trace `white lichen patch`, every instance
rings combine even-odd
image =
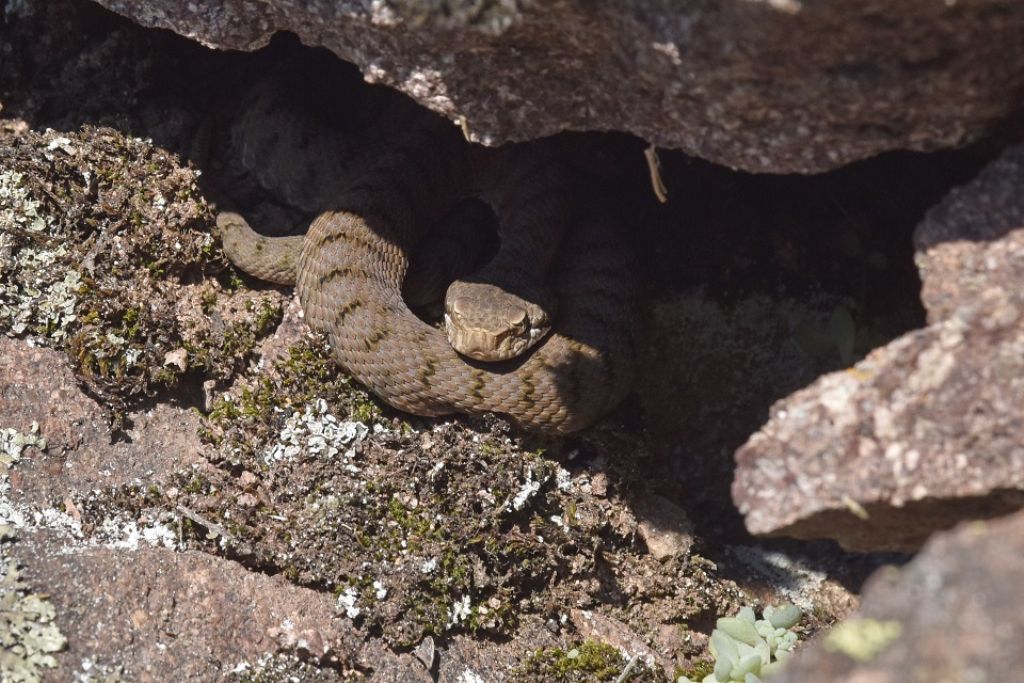
[[[33,593],[30,586],[21,578],[18,564],[10,553],[10,539],[16,527],[21,526],[35,517],[17,509],[10,503],[8,496],[10,485],[6,465],[0,472],[0,680],[32,683],[42,680],[43,669],[56,667],[57,663],[52,653],[62,650],[67,642],[55,623],[56,611],[47,597]],[[38,433],[38,425],[34,424],[29,435],[24,435],[10,428],[0,430],[3,456],[10,459],[4,464],[8,465],[19,457],[24,448],[30,445],[45,447],[45,443]]]
[[[467,667],[461,673],[457,679],[458,683],[484,683],[484,679],[473,671]]]
[[[250,682],[255,681],[275,681],[292,682],[312,680],[319,680],[324,676],[317,663],[306,661],[295,652],[271,652],[260,655],[251,661],[242,660],[231,670],[227,672],[228,676],[227,680],[233,680]]]
[[[118,683],[125,680],[123,667],[119,665],[109,665],[90,657],[86,657],[81,660],[78,670],[72,673],[74,683]]]
[[[333,458],[344,450],[347,457],[352,457],[356,446],[366,439],[370,430],[364,423],[348,420],[342,421],[329,412],[327,402],[322,399],[318,399],[311,404],[306,406],[303,412],[296,411],[287,421],[277,440],[268,447],[263,456],[263,461],[267,464],[294,459],[303,454],[319,457]]]
[[[34,593],[21,576],[16,560],[9,555],[7,542],[0,545],[0,646],[0,680],[32,683],[42,680],[43,669],[55,668],[58,664],[52,653],[61,651],[66,645],[67,641],[55,623],[56,612],[48,597]]]
[[[823,572],[806,562],[776,551],[771,551],[755,546],[731,546],[728,551],[729,555],[737,561],[755,572],[776,587],[780,595],[796,606],[809,611],[814,609],[815,601],[818,592],[826,582],[827,576]]]
[[[26,448],[34,447],[42,451],[47,448],[47,442],[39,433],[39,426],[37,422],[33,422],[28,433],[24,434],[13,428],[0,428],[0,466],[7,467],[18,461]]]
[[[139,526],[134,520],[113,518],[107,517],[97,528],[92,542],[110,549],[118,549],[135,551],[144,546],[163,547],[170,549],[176,548],[178,543],[178,534],[168,526],[157,524],[146,526]]]
[[[542,482],[537,480],[533,479],[533,471],[531,467],[527,472],[526,480],[520,488],[507,504],[508,509],[518,511],[524,508],[529,500],[539,492]]]
[[[33,423],[27,434],[12,428],[0,428],[0,530],[12,531],[22,529],[28,530],[45,529],[59,531],[75,542],[65,548],[66,552],[75,552],[82,547],[97,546],[113,549],[136,550],[143,546],[156,546],[175,549],[179,543],[178,533],[170,527],[160,524],[140,525],[136,520],[129,517],[108,517],[98,524],[95,534],[83,545],[84,534],[79,519],[58,508],[33,505],[12,501],[10,495],[11,487],[8,468],[18,461],[25,449],[31,446],[42,450],[46,449],[46,439],[41,435],[38,423]]]
[[[357,605],[358,597],[358,591],[353,587],[349,587],[338,596],[337,601],[338,608],[350,619],[354,619],[360,615],[362,611]]]
[[[54,508],[41,508],[12,502],[9,497],[10,487],[9,477],[5,470],[0,476],[0,528],[13,530],[22,529],[37,529],[42,528],[59,530],[74,538],[82,538],[81,524],[63,512]]]
[[[466,595],[455,601],[449,610],[447,629],[453,626],[463,622],[471,616],[472,612],[470,597]]]
[[[0,323],[9,335],[23,335],[26,331],[45,335],[55,340],[63,340],[75,318],[75,309],[82,284],[80,273],[61,266],[68,252],[62,241],[50,239],[54,221],[44,212],[42,204],[33,198],[25,187],[23,174],[12,172],[0,172]]]

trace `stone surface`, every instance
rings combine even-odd
[[[689,553],[693,544],[693,529],[683,509],[669,500],[658,495],[650,495],[633,499],[632,504],[634,512],[639,517],[638,532],[650,552],[657,560],[664,560],[674,557],[685,558]]]
[[[1024,212],[1024,196],[1018,191],[1024,181],[1024,152],[1019,148],[1009,152],[968,185],[956,191],[930,213],[917,233],[924,297],[932,324],[873,352],[853,368],[829,375],[773,406],[769,422],[738,451],[733,494],[751,532],[805,538],[830,537],[853,549],[914,549],[934,530],[950,527],[960,520],[1003,514],[1024,504],[1024,229],[1013,229]]]
[[[35,347],[0,335],[0,427],[14,428],[26,434],[35,421],[48,443],[47,451],[26,459],[11,474],[12,488],[22,501],[39,504],[62,497],[69,490],[81,491],[119,485],[138,479],[161,479],[179,468],[199,463],[198,415],[190,411],[159,405],[135,415],[124,439],[113,440],[108,424],[108,417],[101,405],[83,392],[68,366],[64,355],[52,349]]]
[[[63,655],[65,671],[75,669],[77,653],[88,653],[91,658],[108,666],[123,666],[140,680],[164,680],[175,669],[182,680],[218,680],[236,666],[279,649],[290,649],[352,667],[360,642],[348,621],[336,615],[335,599],[330,595],[291,585],[282,578],[251,573],[239,565],[196,552],[178,553],[162,548],[144,547],[129,553],[119,549],[89,548],[70,551],[56,534],[29,534],[15,546],[18,557],[24,562],[28,579],[51,595],[58,612],[60,625],[74,648]]]
[[[266,44],[274,31],[292,31],[306,44],[324,46],[357,65],[369,80],[391,84],[454,121],[463,117],[473,138],[487,143],[537,138],[564,130],[619,130],[726,165],[753,171],[798,172],[822,171],[893,148],[925,150],[965,144],[1020,104],[1012,95],[1024,84],[1024,6],[1007,0],[977,0],[961,3],[856,1],[734,0],[719,3],[642,0],[625,4],[610,1],[498,2],[384,0],[380,2],[278,0],[272,3],[154,0],[99,0],[103,5],[148,26],[168,28],[214,47],[251,50]]]
[[[1019,646],[1024,640],[1024,595],[1019,588],[1024,584],[1024,514],[1019,513],[1008,519],[982,524],[965,524],[955,531],[937,535],[914,561],[901,570],[880,571],[867,584],[860,610],[828,634],[795,655],[772,681],[779,683],[931,683],[939,681],[970,681],[986,683],[1021,680]]]
[[[1024,182],[1024,146],[1017,146],[1007,151],[983,170],[973,182],[952,191],[945,200],[931,210],[915,233],[916,261],[923,280],[922,297],[931,322],[949,318],[960,305],[967,305],[992,289],[1010,292],[1019,291],[1024,280]]]
[[[440,650],[432,674],[411,653],[396,653],[352,623],[333,593],[295,585],[278,572],[275,576],[204,552],[179,550],[182,522],[155,508],[136,516],[109,509],[102,524],[84,521],[99,503],[86,491],[163,483],[181,470],[206,471],[192,410],[161,404],[146,412],[133,414],[127,439],[113,440],[100,405],[80,391],[61,353],[0,336],[0,426],[28,434],[34,421],[48,441],[45,451],[27,447],[12,469],[0,468],[0,522],[17,528],[14,542],[7,541],[33,589],[48,596],[57,611],[57,624],[69,644],[47,680],[96,680],[108,675],[143,681],[197,680],[234,681],[263,676],[275,680],[361,680],[353,672],[371,673],[374,681],[401,683],[413,681],[462,681],[469,674],[500,681],[522,661],[523,649],[558,645],[557,634],[528,619],[514,642],[495,643],[460,634],[448,640]],[[208,514],[188,514],[203,521]]]

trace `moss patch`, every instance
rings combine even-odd
[[[549,681],[553,683],[588,683],[592,681],[654,682],[665,681],[664,677],[656,673],[644,662],[638,660],[623,678],[619,678],[629,665],[629,659],[613,646],[591,640],[586,640],[576,646],[569,648],[551,648],[538,650],[512,675],[512,681],[525,683],[529,681]]]
[[[209,230],[213,218],[196,185],[197,174],[175,156],[146,141],[110,129],[86,127],[77,133],[61,134],[52,131],[0,137],[0,153],[7,169],[0,176],[0,305],[0,329],[11,335],[33,334],[67,351],[78,376],[118,419],[142,399],[175,388],[186,375],[223,380],[231,378],[252,359],[257,341],[271,332],[281,316],[281,295],[273,291],[250,295],[241,307],[220,300],[223,287],[216,279],[191,289],[187,283],[223,271],[224,265]]]

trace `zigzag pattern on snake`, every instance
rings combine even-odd
[[[628,251],[613,226],[601,217],[568,204],[564,173],[542,146],[532,144],[489,150],[468,146],[452,126],[434,122],[413,126],[394,147],[380,153],[343,187],[340,182],[304,236],[271,238],[256,235],[241,217],[226,212],[217,220],[227,255],[237,266],[259,278],[294,283],[308,324],[327,335],[336,361],[377,396],[396,408],[420,415],[498,412],[527,429],[564,434],[585,427],[616,405],[631,387],[641,334],[638,279]],[[498,362],[475,361],[454,351],[444,332],[420,320],[403,301],[402,290],[412,251],[431,227],[460,202],[473,195],[484,198],[498,215],[501,248],[487,268],[504,278],[550,278],[560,303],[552,330],[536,346],[517,358]]]

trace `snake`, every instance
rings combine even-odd
[[[424,416],[499,413],[526,430],[563,435],[587,427],[618,404],[632,387],[642,333],[638,271],[617,224],[603,211],[573,205],[569,176],[543,144],[522,143],[489,149],[467,143],[447,121],[417,124],[397,115],[386,146],[364,136],[364,151],[316,201],[292,200],[316,206],[315,217],[304,235],[271,237],[256,232],[239,212],[221,211],[216,222],[227,259],[257,279],[294,285],[308,325],[327,337],[335,361],[376,396],[398,410]],[[431,229],[468,198],[481,198],[497,216],[500,247],[491,262],[448,286],[443,330],[420,319],[409,306],[406,278],[417,246],[431,242]],[[243,163],[263,166],[255,171],[282,177],[266,159],[250,159]],[[294,157],[293,145],[276,136],[276,145]],[[267,131],[266,116],[260,116],[258,130]],[[301,161],[287,164],[287,168],[302,168]]]

